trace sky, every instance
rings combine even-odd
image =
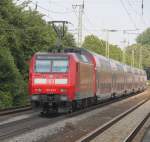
[[[88,35],[93,34],[104,40],[108,39],[110,43],[117,45],[122,48],[128,45],[135,43],[135,40],[139,33],[140,33],[150,26],[150,0],[143,0],[144,4],[143,15],[142,17],[142,10],[141,8],[142,0],[84,0],[85,5],[84,9],[83,20],[83,39],[84,41],[84,37]],[[71,22],[68,26],[70,32],[73,33],[77,40],[78,17],[78,8],[73,8],[72,5],[78,4],[82,4],[83,0],[32,0],[32,2],[30,5],[31,8],[35,8],[35,3],[37,3],[37,10],[44,15],[43,18],[48,21],[57,20],[65,20]],[[113,30],[117,30],[114,32],[109,32],[109,36],[107,36],[106,31],[103,29]],[[20,2],[22,1],[24,0],[20,0]]]

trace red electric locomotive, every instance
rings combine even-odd
[[[78,104],[81,104],[80,100],[84,99],[85,98],[95,98],[93,94],[95,94],[95,83],[94,72],[95,68],[90,57],[88,57],[82,54],[74,53],[36,53],[32,58],[30,66],[29,81],[29,90],[31,98],[31,101],[34,107],[39,107],[43,109],[43,112],[48,112],[54,110],[59,112],[70,111],[76,107],[78,107],[77,103],[75,102],[79,99]]]
[[[127,66],[115,61],[81,48],[69,48],[58,52],[44,53],[37,53],[32,57],[30,65],[29,78],[29,89],[32,106],[36,108],[41,108],[43,113],[47,113],[52,111],[61,112],[66,112],[93,104],[100,100],[133,92],[141,91],[146,88],[146,75],[144,71]]]

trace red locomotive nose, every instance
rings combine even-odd
[[[51,76],[50,76],[47,74],[45,78],[43,78],[41,77],[40,79],[40,75],[35,75],[33,78],[33,94],[57,94],[55,93],[60,94],[61,92],[65,92],[61,90],[64,90],[62,89],[67,90],[66,88],[68,87],[68,84],[69,82],[66,74],[64,78],[64,75],[63,74],[59,74],[59,77],[58,74],[54,74]],[[40,88],[40,92],[39,90]]]
[[[69,95],[71,89],[72,89],[71,85],[72,83],[70,80],[70,61],[69,56],[65,55],[61,55],[51,54],[53,55],[45,54],[37,54],[34,58],[31,69],[33,70],[29,71],[33,73],[32,74],[30,77],[30,94],[33,95],[51,95],[55,94],[60,95]],[[71,98],[71,96],[67,97],[70,98]],[[73,79],[72,77],[71,80]]]

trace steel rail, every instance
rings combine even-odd
[[[132,142],[132,141],[141,129],[150,116],[150,113],[148,113],[144,118],[140,124],[139,122],[139,126],[138,124],[134,129],[126,138],[123,142]]]
[[[135,106],[131,108],[125,112],[119,115],[110,121],[99,127],[90,133],[86,135],[80,139],[75,142],[89,142],[99,135],[101,134],[113,125],[129,114],[138,108],[149,100],[150,99],[145,99],[147,100],[143,100],[140,102]],[[137,134],[136,133],[143,124],[147,119],[148,115],[144,120],[142,124],[139,124],[141,125],[137,128],[134,129],[136,130],[132,132],[129,137],[125,139],[127,140],[123,142],[130,142],[131,138],[133,138],[133,135]]]
[[[18,107],[10,108],[0,110],[0,116],[9,115],[10,114],[17,113],[30,110],[32,109],[31,105],[25,105],[27,106],[22,106]]]
[[[27,131],[33,130],[44,126],[47,125],[47,120],[46,122],[42,121],[39,123],[38,121],[38,125],[34,125],[29,128],[28,125],[26,125],[26,120],[28,123],[30,119],[30,122],[32,118],[28,118],[29,119],[19,120],[19,123],[18,122],[18,121],[16,122],[5,124],[0,127],[2,127],[0,133],[1,133],[2,130],[2,134],[0,134],[0,141],[1,140],[5,140],[13,136],[16,136],[26,132]],[[86,112],[89,112],[95,109],[104,107],[113,103],[122,101],[123,100],[127,98],[129,98],[135,95],[128,95],[126,96],[117,98],[117,99],[110,100],[106,102],[101,103],[94,106],[92,106],[88,108],[83,109],[69,114],[66,114],[54,117],[54,115],[52,118],[50,122],[50,124],[53,123],[64,120],[64,119],[72,117],[77,116]],[[15,131],[14,128],[13,131],[7,131],[7,135],[6,132],[4,135],[3,131],[3,128],[7,127],[8,129],[8,127],[12,128],[12,126],[16,125],[14,126],[20,125],[20,124],[24,124],[25,126],[22,127],[22,126],[18,128],[17,127]],[[33,120],[35,121],[35,117],[32,117],[34,118]],[[17,123],[17,125],[15,124]]]

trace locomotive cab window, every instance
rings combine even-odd
[[[35,72],[39,73],[43,73],[50,72],[51,68],[50,70],[51,65],[51,61],[49,60],[36,60],[35,68]]]
[[[68,70],[68,60],[53,60],[52,65],[52,72],[67,72]]]
[[[59,73],[63,73],[68,72],[68,68],[69,64],[68,57],[54,56],[37,56],[35,66],[35,72],[40,73],[49,73],[51,72],[56,73],[54,72]]]

